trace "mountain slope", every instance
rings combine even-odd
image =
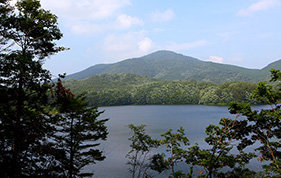
[[[203,61],[198,59],[186,56],[169,51],[158,51],[153,53],[139,58],[135,58],[129,59],[119,62],[112,64],[102,64],[93,66],[87,69],[77,73],[68,76],[65,78],[79,79],[83,79],[92,76],[100,74],[127,73],[145,76],[161,80],[192,80],[208,82],[219,83],[227,82],[232,81],[248,81],[255,82],[264,80],[269,77],[269,73],[270,68],[281,69],[281,61],[271,64],[261,70],[257,69],[249,69],[232,65],[221,64]]]
[[[82,91],[85,92],[95,90],[107,89],[116,88],[120,88],[129,86],[134,85],[138,85],[150,83],[157,81],[157,80],[143,76],[136,75],[132,74],[105,74],[101,75],[94,75],[94,76],[83,79],[78,80],[70,79],[65,80],[64,83],[67,87],[70,87],[72,91],[79,93],[78,91]]]

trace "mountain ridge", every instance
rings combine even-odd
[[[252,82],[263,81],[268,79],[270,75],[269,71],[272,68],[281,69],[281,59],[269,64],[265,67],[261,69],[250,69],[233,65],[216,63],[208,61],[203,61],[198,59],[173,52],[172,51],[160,50],[144,56],[137,58],[132,58],[120,61],[115,63],[109,64],[98,64],[76,73],[72,74],[66,76],[66,79],[70,78],[78,80],[79,79],[84,79],[96,75],[105,74],[109,74],[126,73],[139,75],[161,80],[192,80],[206,82],[221,83],[235,81],[248,81]]]

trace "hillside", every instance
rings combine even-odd
[[[79,80],[69,79],[68,79],[63,82],[67,85],[66,86],[71,88],[71,90],[79,93],[84,92],[86,92],[94,90],[100,90],[105,89],[120,88],[135,85],[140,85],[150,83],[157,81],[157,80],[143,76],[140,76],[132,74],[109,74],[107,75],[94,75],[94,76]]]
[[[77,95],[84,94],[90,105],[98,105],[102,106],[117,105],[130,105],[134,104],[138,105],[153,104],[208,104],[223,105],[227,104],[231,101],[241,101],[254,103],[249,98],[250,93],[255,89],[256,84],[245,82],[230,82],[222,84],[217,84],[205,82],[187,81],[165,81],[153,79],[144,76],[140,76],[132,74],[102,74],[80,80],[68,79],[64,81],[64,85]]]
[[[163,80],[182,80],[210,82],[217,83],[221,83],[233,81],[246,81],[255,82],[265,80],[269,77],[270,73],[269,72],[270,68],[281,69],[281,60],[275,62],[260,70],[258,69],[249,69],[232,65],[221,64],[217,63],[202,61],[198,59],[186,56],[169,51],[158,51],[151,54],[138,58],[134,58],[111,64],[99,64],[88,68],[80,72],[69,75],[65,78],[80,79],[84,79],[96,75],[104,74],[123,73],[127,73],[145,76],[156,79]]]

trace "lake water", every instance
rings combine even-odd
[[[127,160],[125,157],[130,150],[128,138],[131,136],[130,130],[127,126],[131,124],[137,125],[144,124],[146,125],[146,133],[155,138],[159,138],[161,134],[172,128],[174,132],[182,125],[192,146],[196,142],[203,148],[207,146],[204,141],[205,135],[205,128],[210,124],[218,125],[220,118],[226,117],[234,119],[236,115],[230,115],[226,106],[214,106],[192,105],[166,105],[154,106],[148,105],[150,106],[125,106],[103,107],[98,109],[106,111],[99,118],[110,118],[110,120],[106,123],[109,133],[107,141],[103,142],[100,147],[106,157],[105,160],[96,164],[85,168],[94,171],[94,177],[99,178],[125,178],[130,177],[128,170]],[[262,106],[258,106],[254,108],[257,109],[262,108]],[[165,174],[157,177],[167,177]]]

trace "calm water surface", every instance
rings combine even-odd
[[[230,115],[226,106],[213,106],[191,105],[153,106],[126,106],[104,107],[99,109],[105,111],[99,118],[110,118],[110,120],[106,123],[109,133],[107,141],[103,142],[100,147],[106,157],[105,160],[94,165],[87,167],[87,169],[93,170],[96,178],[123,178],[130,177],[126,163],[128,161],[125,157],[130,150],[128,138],[131,136],[130,130],[127,126],[130,124],[138,125],[143,124],[147,125],[146,132],[154,138],[159,138],[160,135],[170,129],[176,130],[182,125],[192,146],[196,142],[203,148],[207,146],[204,142],[205,135],[205,128],[210,124],[214,124],[218,125],[219,120],[224,117],[235,118],[235,115]],[[166,177],[165,174],[157,177]],[[259,110],[262,106],[254,108]]]

